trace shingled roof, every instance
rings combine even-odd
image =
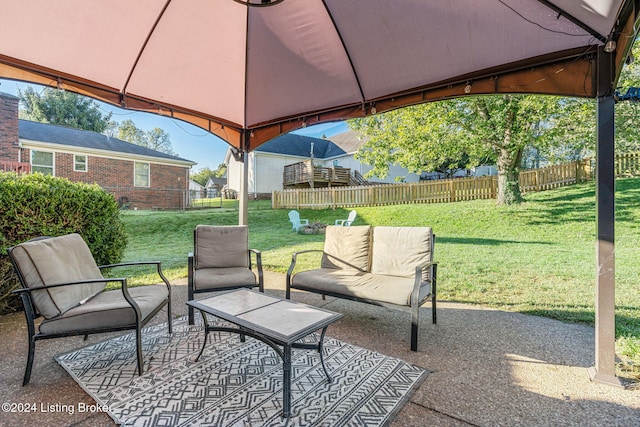
[[[284,134],[265,143],[258,147],[255,151],[280,154],[303,157],[310,157],[311,149],[311,144],[313,143],[313,158],[325,159],[346,154],[344,150],[329,140],[293,134]]]
[[[82,130],[55,125],[36,122],[25,120],[19,120],[18,127],[18,134],[20,139],[50,143],[86,149],[106,151],[134,156],[154,157],[159,159],[195,164],[195,162],[179,157],[167,154],[92,131]]]

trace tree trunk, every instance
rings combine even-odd
[[[522,197],[519,184],[519,168],[522,156],[522,150],[511,151],[503,148],[499,150],[499,155],[497,161],[498,183],[497,205],[505,205],[516,204],[522,202]]]

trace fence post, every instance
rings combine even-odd
[[[454,181],[452,178],[450,181],[449,187],[450,195],[449,200],[450,198],[450,202],[454,202],[456,201],[455,188]]]

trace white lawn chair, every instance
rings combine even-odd
[[[289,220],[292,224],[292,230],[297,232],[302,226],[306,225],[310,224],[309,223],[308,219],[301,219],[300,216],[299,212],[295,210],[291,210],[288,215],[289,215]]]
[[[352,210],[349,214],[347,219],[341,219],[335,220],[335,224],[333,225],[350,226],[355,219],[357,215],[355,210]]]

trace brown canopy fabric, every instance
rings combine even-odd
[[[275,136],[311,124],[366,115],[427,101],[467,95],[495,93],[532,93],[595,97],[596,51],[608,41],[617,41],[615,77],[635,35],[636,1],[622,0],[271,0],[114,0],[95,2],[68,0],[53,3],[45,0],[0,0],[0,77],[35,82],[84,94],[127,108],[153,112],[182,119],[210,131],[242,150],[251,150]]]

